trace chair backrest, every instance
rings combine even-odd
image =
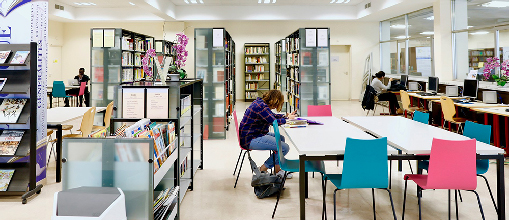
[[[413,120],[416,121],[426,124],[429,124],[429,113],[424,113],[419,111],[415,111],[413,114]]]
[[[311,117],[328,116],[332,116],[332,114],[331,105],[308,105],[308,116]]]
[[[347,138],[346,142],[342,176],[341,184],[341,188],[388,188],[388,167],[387,144],[387,137],[377,139],[365,140]]]
[[[444,114],[444,119],[448,121],[455,121],[453,120],[455,113],[456,115],[456,111],[454,103],[449,97],[443,96],[439,98],[441,99],[440,100],[443,116]]]
[[[239,146],[243,149],[241,145],[240,144],[240,140],[239,127],[238,120],[236,112],[236,110],[234,110],[233,113],[234,120],[236,131],[238,142]]]
[[[65,86],[63,81],[53,81],[52,96],[55,97],[66,97],[66,95]]]
[[[466,121],[464,127],[463,135],[472,138],[476,139],[478,141],[488,144],[490,144],[491,138],[491,125],[484,125],[476,123],[470,121]]]
[[[403,109],[408,110],[410,106],[410,98],[407,92],[403,90],[400,90],[400,96],[402,104]]]
[[[274,120],[273,122],[273,126],[276,142],[276,146],[278,150],[278,155],[280,163],[281,169],[283,169],[284,170],[287,166],[287,161],[284,155],[285,154],[279,153],[282,152],[282,148],[280,136],[279,127],[277,120]]]
[[[434,137],[432,144],[429,163],[427,186],[433,189],[450,189],[471,190],[475,190],[477,185],[476,170],[476,139],[464,140],[449,140],[435,139]]]
[[[88,135],[92,132],[93,122],[95,116],[96,108],[94,107],[91,108],[85,112],[83,116],[80,128],[82,136],[83,137],[88,137]]]
[[[105,113],[104,120],[105,128],[109,128],[110,126],[110,121],[113,111],[113,103],[114,105],[113,101],[111,102],[107,105],[107,107]]]
[[[86,86],[86,82],[81,82],[80,85],[79,94],[77,95],[81,96],[84,95]]]

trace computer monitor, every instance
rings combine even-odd
[[[464,81],[463,92],[463,96],[466,96],[472,98],[477,98],[478,88],[478,80],[476,79],[465,79]]]
[[[430,76],[428,82],[428,91],[431,92],[436,92],[434,93],[438,92],[439,78],[437,77]]]
[[[406,87],[407,87],[408,77],[408,75],[401,75],[400,82],[400,84]]]

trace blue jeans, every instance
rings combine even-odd
[[[276,144],[276,141],[275,134],[271,132],[270,131],[267,135],[253,139],[250,144],[250,149],[253,150],[265,150],[278,151]],[[266,166],[269,170],[270,169],[274,167],[274,158],[275,160],[275,165],[279,165],[279,158],[276,153],[275,157],[271,151],[271,156],[264,162],[265,168]],[[286,142],[285,144],[285,137],[280,135],[282,151],[283,151],[283,156],[287,154],[289,150],[289,146]]]

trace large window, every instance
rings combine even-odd
[[[454,75],[456,79],[465,79],[471,74],[477,74],[478,79],[485,80],[483,76],[485,63],[488,57],[497,57],[502,61],[509,58],[509,12],[509,1],[505,0],[492,1],[490,0],[452,0],[454,51]],[[500,74],[498,69],[491,72],[491,74]]]
[[[387,73],[396,74],[404,74],[420,76],[434,76],[433,59],[434,16],[432,8],[427,8],[415,12],[380,22],[380,36],[381,70]]]

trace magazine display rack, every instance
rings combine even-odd
[[[21,195],[23,205],[27,203],[27,198],[41,191],[42,185],[37,185],[37,171],[41,171],[45,168],[45,164],[37,164],[37,153],[37,149],[46,146],[46,141],[37,141],[37,82],[37,43],[33,42],[29,44],[0,44],[0,51],[10,51],[9,55],[5,62],[0,65],[0,78],[5,78],[3,87],[0,92],[1,96],[0,100],[3,104],[0,110],[1,117],[0,126],[1,133],[0,158],[0,195],[6,195],[10,196]],[[29,54],[24,63],[16,64],[10,64],[10,62],[18,51],[28,51]]]

